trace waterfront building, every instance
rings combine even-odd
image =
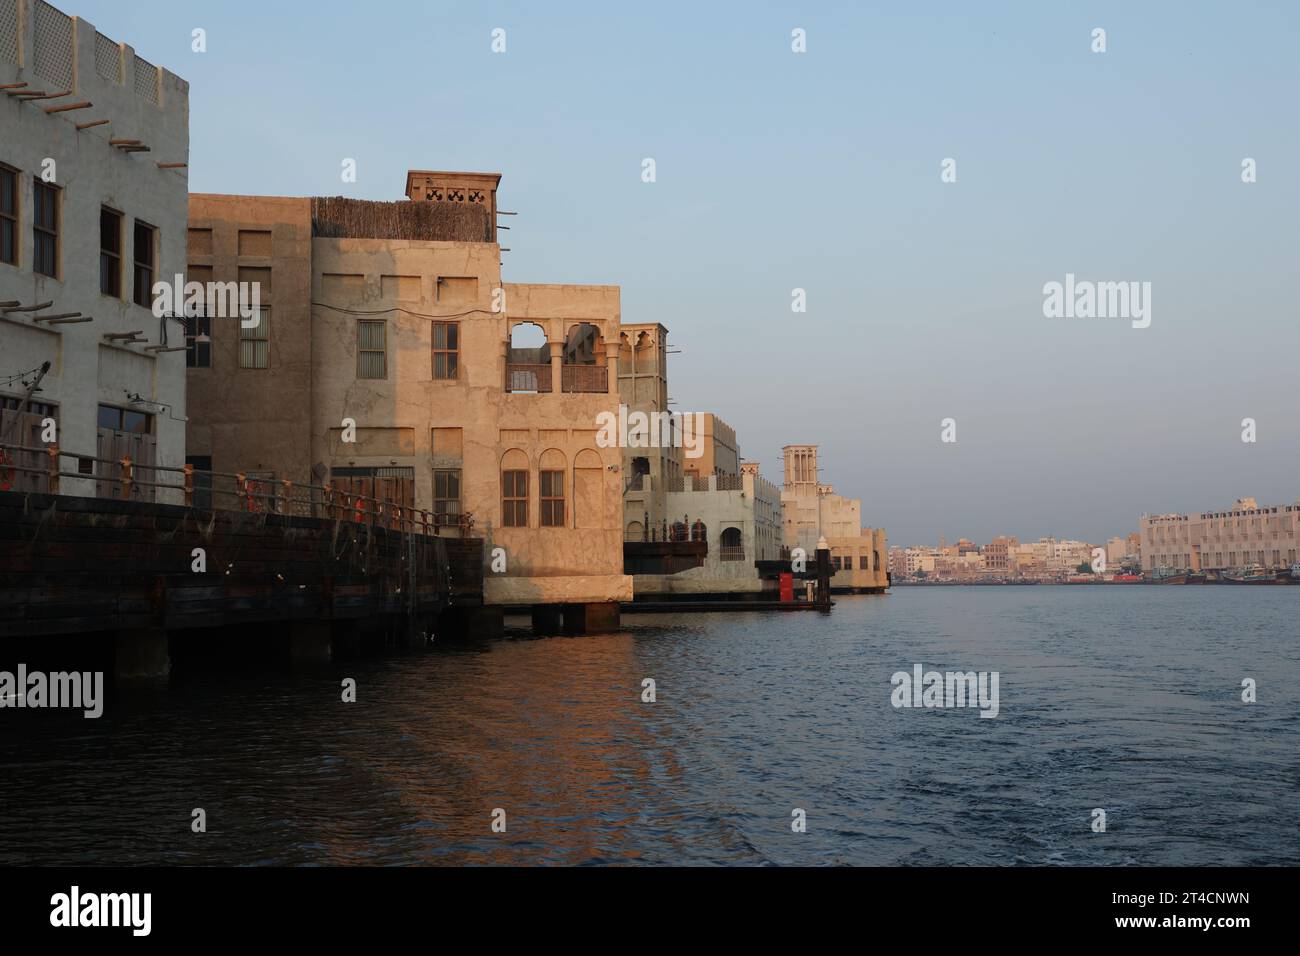
[[[679,519],[669,515],[666,496],[670,487],[679,487],[683,474],[683,449],[678,420],[669,418],[667,433],[653,430],[655,441],[623,448],[621,458],[623,526],[626,541],[638,541],[662,538],[669,521]],[[668,330],[659,323],[623,323],[620,327],[617,375],[620,400],[630,412],[641,412],[655,421],[668,414],[667,375],[666,361]]]
[[[193,321],[210,346],[191,352],[189,461],[220,472],[236,469],[267,483],[290,480],[391,499],[394,504],[432,512],[445,534],[473,533],[504,560],[487,571],[483,601],[492,607],[564,605],[578,629],[616,622],[618,602],[631,599],[631,579],[623,574],[623,466],[621,450],[597,441],[602,415],[619,413],[620,291],[618,286],[504,283],[496,226],[499,174],[412,170],[400,202],[194,194],[190,199],[189,277],[204,283],[236,282],[259,290],[261,318],[255,326],[210,315]]]
[[[1280,570],[1300,562],[1300,500],[1290,505],[1259,506],[1254,497],[1240,498],[1228,510],[1193,514],[1143,515],[1139,522],[1142,568],[1148,571],[1161,567],[1194,571],[1229,569],[1256,564],[1272,570]]]
[[[758,462],[742,462],[740,476],[710,475],[694,480],[690,477],[678,480],[678,486],[666,494],[666,508],[692,537],[698,534],[709,544],[703,565],[667,575],[637,575],[634,588],[637,595],[674,594],[713,595],[757,595],[775,588],[775,581],[761,579],[754,562],[782,559],[781,497],[778,487],[759,474]]]
[[[831,550],[832,572],[831,588],[858,591],[877,591],[889,586],[885,558],[888,550],[884,529],[864,528],[861,523],[861,501],[836,495],[833,486],[821,483],[818,476],[818,445],[790,445],[784,447],[784,483],[781,495],[784,527],[783,540],[787,548],[802,547],[811,558],[823,537]]]
[[[187,206],[188,84],[82,20],[69,16],[41,0],[0,0],[0,127],[0,442],[32,448],[56,445],[65,455],[58,470],[86,476],[59,479],[58,492],[73,495],[114,495],[127,488],[132,498],[180,503],[180,494],[153,484],[181,484],[180,474],[155,472],[152,466],[183,467],[186,437],[184,323],[153,313],[155,280],[184,270]],[[9,462],[21,468],[49,469],[47,453],[10,451]],[[45,476],[15,470],[13,488],[45,492],[50,486]],[[133,484],[122,486],[120,460],[130,457]]]

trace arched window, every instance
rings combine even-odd
[[[720,537],[720,561],[740,561],[744,559],[744,550],[741,530],[732,526],[723,530]]]
[[[506,392],[548,392],[552,391],[550,349],[543,329],[535,323],[518,323],[512,328],[507,357]]]
[[[542,455],[539,461],[539,491],[540,523],[542,527],[565,527],[566,479],[566,462],[563,453],[555,449],[547,449]]]
[[[625,540],[636,542],[646,540],[645,527],[641,522],[637,521],[628,522],[625,532]]]
[[[502,526],[507,527],[528,527],[529,471],[528,459],[524,452],[518,449],[511,449],[502,457],[501,472],[502,502]]]

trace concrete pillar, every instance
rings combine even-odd
[[[564,632],[571,634],[587,634],[606,633],[619,630],[620,621],[620,606],[618,602],[594,602],[579,604],[567,604],[563,606]]]
[[[308,667],[328,665],[333,659],[332,623],[327,620],[297,620],[290,623],[290,660],[293,668]]]
[[[532,628],[535,635],[551,635],[561,633],[561,607],[557,605],[535,605],[532,609]]]
[[[169,676],[171,668],[167,631],[155,628],[117,630],[115,639],[114,674],[119,679],[157,678]]]

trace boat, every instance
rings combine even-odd
[[[1188,582],[1188,572],[1168,567],[1158,567],[1153,570],[1151,575],[1147,580],[1154,584],[1171,584],[1182,585]]]
[[[1292,585],[1300,585],[1300,563],[1291,565],[1289,569],[1278,570],[1277,574],[1277,583]]]
[[[1258,564],[1251,564],[1243,567],[1224,571],[1222,575],[1222,582],[1228,584],[1242,585],[1249,584],[1273,584],[1277,582],[1277,575]]]

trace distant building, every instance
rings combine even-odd
[[[683,463],[685,474],[694,477],[705,477],[711,475],[738,477],[740,473],[740,460],[735,430],[712,413],[698,413],[694,418],[696,428],[700,431],[702,456],[695,458],[684,458]]]
[[[784,448],[784,486],[781,495],[784,525],[784,543],[788,548],[803,547],[811,560],[820,539],[824,537],[831,550],[832,570],[832,588],[865,591],[877,591],[889,586],[885,558],[888,549],[884,529],[864,528],[861,523],[861,501],[836,495],[832,486],[822,484],[818,478],[818,445],[791,445]]]
[[[187,82],[143,59],[129,46],[98,33],[93,25],[39,0],[0,0],[0,83],[9,95],[0,97],[0,443],[36,448],[56,444],[61,451],[85,457],[63,460],[60,469],[86,475],[59,481],[63,495],[120,495],[121,459],[133,461],[131,498],[180,503],[180,492],[151,486],[182,484],[178,472],[156,472],[151,465],[180,469],[185,463],[186,419],[184,322],[154,315],[154,284],[185,272],[189,94]],[[9,459],[17,467],[48,469],[47,454],[17,451]],[[16,471],[14,488],[45,491],[44,476]],[[50,363],[34,394],[35,369]]]
[[[1230,510],[1192,514],[1143,515],[1139,523],[1143,570],[1165,567],[1195,571],[1234,568],[1254,564],[1276,570],[1286,568],[1300,561],[1300,500],[1293,504],[1260,507],[1254,498],[1237,499]]]

